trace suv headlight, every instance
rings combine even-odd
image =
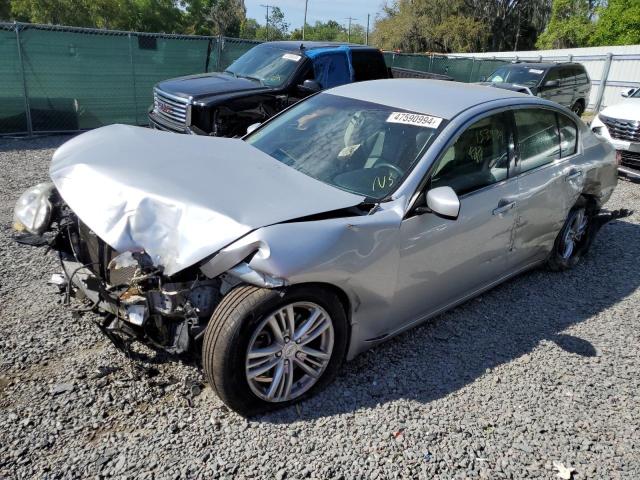
[[[14,229],[18,231],[27,231],[33,234],[39,235],[43,233],[49,224],[52,208],[50,200],[51,193],[54,187],[53,183],[41,183],[25,191],[18,200],[14,209]]]

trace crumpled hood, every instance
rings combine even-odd
[[[114,249],[121,252],[136,249],[145,249],[157,265],[164,266],[166,275],[171,275],[201,260],[257,228],[301,217],[358,205],[364,198],[327,185],[289,167],[241,140],[236,139],[189,136],[124,125],[112,125],[87,132],[67,142],[54,153],[50,169],[50,176],[62,198],[84,223]]]
[[[599,114],[610,118],[625,120],[640,121],[640,98],[628,98],[617,104],[609,106],[601,111]]]

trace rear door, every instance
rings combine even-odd
[[[579,168],[572,167],[571,158],[578,154],[577,143],[577,128],[571,119],[551,109],[539,108],[522,108],[513,111],[516,130],[516,168],[518,189],[516,229],[514,251],[510,260],[514,269],[522,268],[533,262],[544,260],[552,249],[556,237],[563,224],[581,189],[582,173]]]
[[[381,52],[377,50],[364,49],[354,48],[351,52],[352,62],[354,73],[354,82],[388,78],[388,70],[383,56]]]

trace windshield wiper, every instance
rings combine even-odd
[[[235,72],[228,70],[224,70],[223,73],[225,73],[230,74],[236,78],[237,78],[237,76]]]

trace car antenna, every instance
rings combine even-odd
[[[304,44],[302,43],[301,43],[299,48],[300,50],[304,50],[305,48]]]

